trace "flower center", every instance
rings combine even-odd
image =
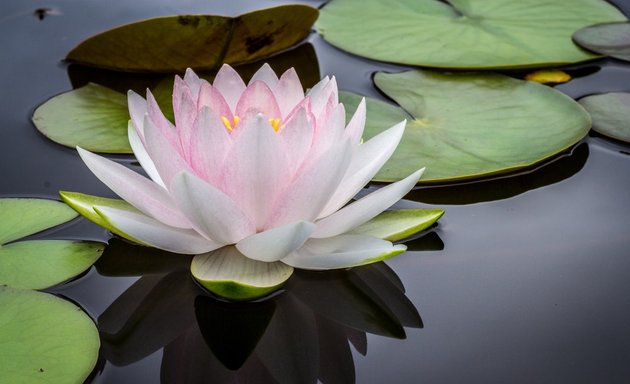
[[[238,115],[234,115],[233,121],[231,121],[226,117],[221,115],[221,119],[226,128],[230,131],[233,131],[236,126],[239,122],[240,121],[240,117]],[[275,131],[278,132],[281,126],[281,119],[279,118],[269,118],[268,121]]]

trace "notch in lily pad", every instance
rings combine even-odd
[[[374,78],[375,85],[400,106],[396,106],[376,99],[367,98],[367,116],[364,139],[371,138],[393,123],[405,119],[409,120],[404,135],[394,154],[375,176],[373,181],[388,182],[400,180],[421,164],[427,169],[419,183],[447,182],[473,179],[513,171],[534,165],[571,147],[587,134],[591,125],[590,117],[579,104],[567,96],[549,87],[496,74],[470,73],[442,73],[424,70],[396,73],[377,72]],[[343,91],[339,97],[346,107],[347,116],[351,117],[362,96]]]
[[[614,6],[602,0],[574,0],[570,2],[542,0],[485,0],[481,1],[459,0],[442,1],[436,0],[401,0],[394,2],[386,0],[331,0],[321,10],[321,14],[316,24],[316,29],[329,43],[354,54],[372,59],[403,64],[445,68],[473,68],[477,69],[537,67],[573,63],[594,59],[597,55],[581,49],[572,42],[571,37],[574,32],[583,27],[597,23],[627,21],[625,16]]]
[[[121,26],[90,37],[69,52],[66,59],[80,64],[113,70],[135,72],[182,72],[189,67],[203,70],[216,69],[223,63],[237,64],[253,61],[291,47],[304,39],[318,16],[318,10],[309,6],[292,4],[263,9],[251,12],[235,17],[212,15],[184,15],[153,18]]]
[[[21,238],[64,223],[76,217],[76,213],[63,203],[55,201],[42,199],[14,198],[1,198],[0,203],[0,284],[6,285],[16,288],[43,289],[63,282],[87,270],[101,256],[105,245],[97,242],[66,240],[40,240],[14,241]]]

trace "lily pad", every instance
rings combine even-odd
[[[322,9],[320,17],[316,24],[317,31],[331,44],[355,54],[373,59],[404,64],[448,68],[509,68],[543,66],[580,62],[598,57],[579,48],[571,40],[572,34],[579,29],[592,24],[607,22],[626,21],[622,13],[613,6],[602,0],[574,0],[569,3],[549,0],[452,0],[448,1],[428,0],[401,0],[394,2],[386,0],[332,0]]]
[[[126,96],[110,89],[99,85],[90,83],[80,88],[55,96],[37,108],[33,115],[32,120],[37,129],[48,138],[60,144],[72,147],[79,146],[87,150],[108,153],[132,153],[127,136],[127,130],[129,118]]]
[[[235,301],[250,300],[264,296],[280,288],[289,278],[293,272],[293,268],[281,262],[262,262],[250,259],[243,255],[233,246],[227,246],[215,251],[196,256],[191,263],[191,271],[194,278],[203,286],[216,295]]]
[[[0,348],[0,382],[16,384],[81,383],[89,376],[97,361],[100,341],[97,328],[91,319],[79,308],[73,304],[49,294],[26,290],[18,290],[0,286]]]
[[[367,99],[367,121],[363,139],[368,139],[405,118],[408,122],[403,138],[395,153],[375,177],[375,181],[390,182],[400,180],[422,167],[427,167],[420,183],[444,182],[476,178],[511,171],[530,166],[563,151],[576,143],[586,135],[591,125],[590,118],[580,105],[567,96],[546,86],[497,74],[450,74],[427,71],[410,71],[393,74],[378,72],[374,79],[376,86],[403,108],[372,99]],[[339,95],[350,117],[362,97],[345,92]]]
[[[123,71],[170,72],[180,72],[189,67],[196,69],[210,69],[217,68],[224,62],[232,64],[248,62],[267,56],[295,45],[306,37],[318,15],[317,9],[302,5],[285,5],[260,10],[233,17],[210,15],[184,15],[153,18],[121,26],[96,35],[84,41],[68,53],[66,60],[92,66]]]
[[[593,130],[599,133],[612,138],[630,143],[630,93],[620,92],[609,93],[589,96],[579,99],[579,102],[590,114],[593,121]]]
[[[391,241],[398,241],[413,235],[423,230],[428,228],[433,224],[444,214],[444,210],[440,209],[403,209],[401,210],[392,210],[383,212],[371,220],[351,231],[352,234],[359,234],[368,235]]]
[[[589,50],[599,54],[608,56],[627,61],[630,61],[630,23],[626,22],[618,22],[614,23],[605,23],[594,25],[578,30],[573,36],[574,41],[581,46]]]
[[[7,243],[17,239],[57,225],[76,217],[76,213],[64,204],[59,202],[41,199],[4,198],[0,200],[0,269],[0,284],[8,285],[15,288],[43,289],[65,281],[79,274],[87,269],[100,257],[104,248],[103,244],[95,242],[64,240],[35,240]]]

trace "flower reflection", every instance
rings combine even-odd
[[[367,352],[367,333],[402,339],[406,337],[404,327],[422,328],[422,321],[416,308],[405,295],[403,285],[395,273],[382,262],[356,269],[323,273],[297,271],[281,293],[262,301],[243,303],[228,303],[210,296],[193,282],[180,256],[114,241],[97,267],[102,274],[127,275],[138,272],[136,267],[127,265],[128,253],[137,253],[133,259],[153,259],[150,273],[144,275],[115,301],[98,319],[105,359],[118,366],[129,365],[164,347],[160,375],[163,383],[206,383],[210,377],[213,383],[253,382],[262,383],[291,382],[307,383],[324,382],[354,382],[355,373],[351,346],[364,356]]]

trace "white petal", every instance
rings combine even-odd
[[[191,68],[187,68],[184,76],[184,80],[190,89],[194,100],[196,101],[198,97],[201,84],[205,82],[205,80],[200,79],[196,74]]]
[[[190,221],[198,232],[209,238],[225,244],[233,244],[256,232],[253,222],[232,199],[216,188],[188,172],[181,172],[174,177],[170,186],[171,193],[179,208]]]
[[[250,80],[248,84],[251,85],[255,81],[262,81],[268,85],[270,89],[274,89],[278,81],[278,77],[268,63],[264,63],[255,73]]]
[[[165,188],[165,186],[153,162],[149,156],[142,141],[133,125],[130,120],[130,122],[128,125],[128,139],[133,152],[136,158],[144,170],[151,179],[156,183]]]
[[[77,147],[79,154],[87,166],[100,180],[119,196],[144,213],[168,225],[181,228],[191,228],[190,224],[175,206],[165,189],[122,165]]]
[[[348,231],[368,221],[398,201],[413,188],[424,170],[423,168],[404,179],[384,187],[358,200],[325,218],[316,222],[317,228],[311,237],[320,238],[335,236]]]
[[[319,217],[325,217],[336,211],[343,206],[355,196],[373,177],[393,154],[403,135],[406,121],[404,121],[379,134],[356,148],[349,168],[340,185],[329,202],[322,212]]]
[[[142,97],[130,89],[127,94],[128,104],[128,108],[131,119],[135,128],[142,134],[144,116],[148,113],[147,105],[147,101]]]
[[[342,140],[325,152],[318,158],[305,165],[293,181],[278,198],[275,204],[269,222],[264,226],[268,228],[279,226],[301,220],[312,221],[316,218],[337,188],[348,167],[352,154],[348,140]]]
[[[94,210],[107,222],[133,238],[145,244],[158,248],[172,252],[186,254],[197,254],[207,252],[222,247],[222,244],[206,239],[193,230],[181,229],[168,226],[141,214],[109,207],[99,206],[95,206]]]
[[[368,264],[386,259],[406,251],[406,245],[393,245],[391,242],[368,236],[358,235],[342,235],[339,236],[321,239],[310,239],[300,248],[280,261],[296,268],[318,270],[345,268]]]
[[[285,117],[289,114],[298,103],[304,99],[304,91],[298,76],[294,68],[291,68],[283,73],[275,87],[272,89],[276,97],[282,116]]]
[[[345,133],[350,139],[352,144],[355,145],[359,144],[363,133],[366,120],[366,105],[365,98],[362,98],[353,116],[347,126],[346,125]]]
[[[285,257],[290,253],[301,247],[308,238],[315,228],[314,224],[309,222],[301,221],[270,229],[250,236],[242,240],[236,244],[236,248],[247,257],[251,259],[267,262],[271,262],[279,260]]]
[[[283,125],[278,135],[282,142],[289,166],[291,170],[291,174],[295,173],[300,167],[311,147],[314,133],[314,128],[312,120],[310,120],[305,106],[293,114],[292,118]]]

